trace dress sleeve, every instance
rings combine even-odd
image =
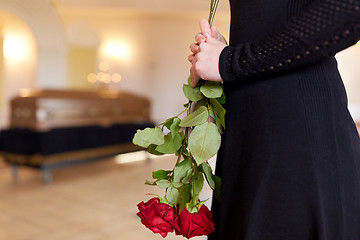
[[[221,76],[224,81],[233,81],[255,77],[259,76],[288,71],[316,61],[326,57],[335,55],[338,52],[356,43],[360,38],[360,0],[314,0],[310,5],[291,19],[283,26],[280,29],[253,42],[242,44],[235,46],[228,46],[221,52],[219,63],[219,68]]]

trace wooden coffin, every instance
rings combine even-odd
[[[39,131],[43,131],[56,128],[83,126],[107,126],[115,124],[130,123],[150,122],[150,102],[145,98],[125,92],[107,90],[91,91],[67,90],[23,90],[18,96],[11,100],[11,111],[10,128],[26,128]]]

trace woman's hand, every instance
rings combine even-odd
[[[219,66],[219,57],[222,50],[227,46],[227,42],[223,36],[218,32],[215,26],[210,27],[208,22],[205,18],[200,21],[200,28],[201,32],[196,35],[195,38],[196,43],[190,44],[190,49],[193,54],[188,57],[188,59],[192,65],[190,69],[191,85],[193,87],[195,87],[200,79],[201,78],[205,80],[212,81],[222,81],[219,71],[218,64]]]

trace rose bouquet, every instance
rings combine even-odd
[[[220,146],[222,133],[225,127],[225,110],[222,106],[225,102],[222,83],[200,80],[196,87],[192,88],[189,83],[183,85],[183,92],[188,101],[184,106],[184,110],[176,116],[172,117],[152,128],[147,128],[143,130],[138,130],[133,139],[133,143],[147,149],[149,153],[157,155],[168,154],[175,154],[177,158],[174,168],[170,170],[159,170],[152,173],[153,181],[146,181],[146,184],[161,187],[165,192],[165,197],[155,196],[145,203],[138,203],[138,215],[144,225],[155,233],[159,233],[162,237],[166,237],[168,233],[173,232],[177,235],[182,235],[187,238],[209,234],[214,231],[215,227],[211,211],[204,205],[206,201],[199,201],[199,195],[206,179],[216,198],[220,200],[220,191],[221,179],[213,173],[208,160],[216,154]],[[212,23],[219,0],[211,0],[209,23]],[[182,114],[186,116],[181,119]]]

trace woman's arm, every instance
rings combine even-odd
[[[227,46],[221,53],[219,63],[219,69],[221,77],[224,81],[234,81],[252,77],[287,71],[316,61],[326,57],[331,56],[357,42],[360,38],[360,0],[316,0],[278,30],[254,42],[236,46]]]

